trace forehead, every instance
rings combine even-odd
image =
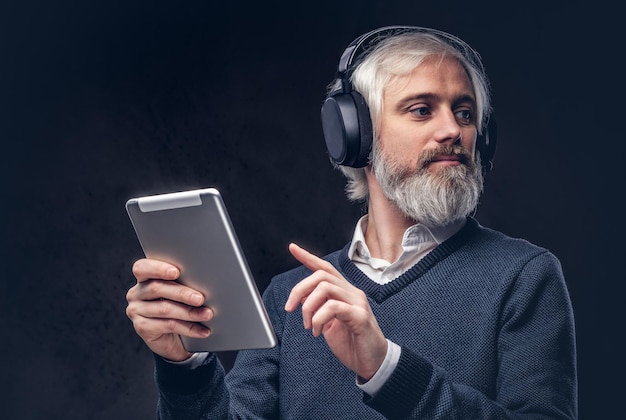
[[[452,57],[431,56],[426,58],[410,72],[392,77],[384,90],[384,98],[406,95],[424,94],[447,95],[461,95],[474,97],[473,87],[470,78],[465,69],[457,59]]]

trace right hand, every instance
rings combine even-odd
[[[209,321],[213,316],[211,309],[203,306],[205,299],[201,293],[175,281],[180,275],[179,269],[173,265],[160,261],[148,259],[140,259],[134,263],[132,271],[137,280],[136,284],[128,290],[126,297],[128,303],[126,313],[132,322],[135,330],[153,352],[168,360],[175,361],[181,361],[190,357],[191,353],[185,349],[180,339],[180,335],[199,338],[205,338],[210,334],[210,330],[198,322]]]

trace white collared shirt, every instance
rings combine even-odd
[[[354,262],[356,266],[375,282],[382,285],[388,283],[401,275],[414,265],[437,246],[452,236],[462,228],[465,223],[465,219],[443,227],[430,228],[420,223],[411,226],[404,233],[401,246],[403,251],[399,258],[394,262],[390,262],[383,259],[372,257],[365,241],[365,234],[369,217],[365,215],[357,222],[351,245],[348,251],[348,257]]]

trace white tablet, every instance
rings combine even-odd
[[[146,258],[166,261],[177,266],[181,273],[179,281],[203,293],[206,299],[205,304],[214,311],[214,319],[204,324],[212,330],[210,336],[204,339],[180,337],[187,351],[227,351],[257,348],[269,348],[276,345],[276,337],[255,282],[251,273],[219,191],[213,188],[202,189],[134,198],[127,201],[126,208]]]

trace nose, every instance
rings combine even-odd
[[[449,111],[441,112],[435,120],[436,127],[435,134],[435,140],[439,143],[454,143],[460,140],[461,136],[461,128],[454,114],[451,110]]]

